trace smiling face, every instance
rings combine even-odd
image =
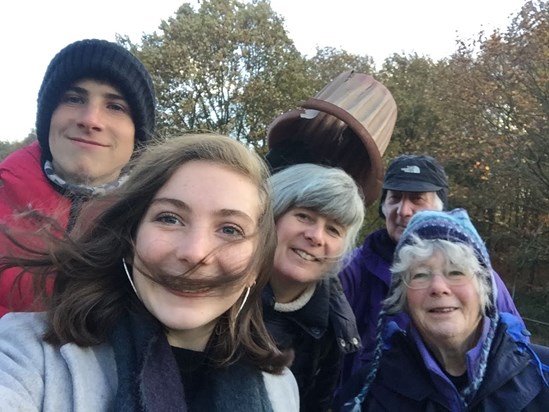
[[[415,263],[409,270],[411,277],[424,273],[432,274],[432,280],[429,286],[423,289],[406,289],[406,298],[408,312],[415,326],[428,345],[460,348],[465,347],[470,348],[474,343],[481,319],[481,305],[479,295],[479,289],[474,276],[470,276],[468,281],[458,286],[450,286],[445,279],[444,272],[448,274],[454,271],[461,271],[461,268],[454,267],[451,263],[448,263],[442,251],[436,250],[430,258],[424,261]]]
[[[168,339],[172,345],[196,350],[203,350],[218,318],[236,303],[246,286],[254,284],[255,275],[251,274],[236,287],[232,285],[196,292],[184,292],[172,290],[155,282],[139,271],[144,267],[165,275],[176,276],[195,270],[187,276],[198,279],[215,278],[234,275],[244,270],[250,262],[255,246],[254,234],[257,230],[260,206],[258,189],[247,177],[218,164],[202,161],[190,161],[181,166],[156,194],[137,231],[133,270],[133,276],[138,295],[149,311],[169,329]]]
[[[396,244],[414,214],[422,210],[442,210],[443,206],[442,203],[435,192],[405,192],[388,190],[382,207],[382,211],[386,220],[386,228],[390,237]]]
[[[336,222],[312,210],[303,208],[293,208],[281,216],[276,222],[278,242],[275,254],[274,263],[274,273],[271,282],[278,302],[290,301],[294,299],[309,285],[321,279],[341,257],[344,247],[346,231],[344,227]]]
[[[49,142],[53,166],[56,173],[69,183],[82,184],[96,186],[116,180],[119,176],[122,169],[129,161],[134,149],[135,127],[132,119],[129,105],[119,91],[108,84],[92,80],[83,80],[76,83],[65,92],[52,115],[49,134]]]

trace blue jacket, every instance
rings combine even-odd
[[[312,297],[302,308],[292,312],[279,312],[274,309],[275,299],[270,285],[266,287],[263,293],[264,320],[268,330],[273,336],[279,348],[283,350],[290,350],[294,352],[294,360],[290,369],[296,378],[300,395],[301,412],[321,412],[329,409],[342,365],[343,356],[361,348],[354,316],[345,298],[338,278],[328,278],[319,282]]]
[[[362,351],[346,356],[342,373],[341,382],[344,383],[363,366],[371,360],[376,343],[376,334],[378,317],[382,304],[389,290],[391,277],[390,269],[396,245],[389,236],[386,229],[381,229],[368,235],[363,244],[355,250],[349,263],[339,275],[346,296],[355,315],[358,329],[362,343]],[[498,291],[497,305],[500,312],[509,312],[521,318],[505,285],[497,273],[494,273]],[[400,328],[405,329],[409,323],[409,318],[405,313],[387,319],[396,322]],[[524,333],[529,334],[525,328]]]
[[[545,365],[549,364],[549,348],[528,344],[520,332],[521,322],[515,316],[504,314],[500,319],[491,348],[485,376],[478,390],[469,401],[467,408],[460,402],[454,385],[430,364],[432,360],[427,359],[410,330],[406,333],[400,330],[387,338],[377,375],[362,406],[362,411],[450,412],[475,411],[492,412],[547,411],[549,406],[549,368]],[[347,383],[341,392],[334,411],[339,411],[346,401],[351,400],[362,388],[364,380],[370,369],[367,365]]]

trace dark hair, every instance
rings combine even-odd
[[[48,300],[49,328],[45,336],[46,341],[53,344],[75,343],[81,346],[95,345],[106,340],[108,333],[123,313],[144,308],[133,291],[123,271],[122,258],[131,257],[138,227],[156,193],[171,177],[178,168],[189,161],[200,160],[220,164],[247,177],[257,186],[260,198],[260,210],[257,230],[255,234],[256,248],[247,267],[238,279],[241,285],[252,276],[257,276],[242,311],[238,315],[238,308],[242,302],[242,297],[219,319],[206,348],[208,358],[218,366],[228,365],[242,357],[259,368],[272,372],[280,372],[286,363],[286,357],[277,350],[263,323],[260,295],[270,276],[276,243],[276,233],[271,205],[271,197],[268,185],[268,171],[261,158],[241,144],[225,136],[205,134],[182,136],[149,146],[135,163],[131,176],[120,189],[90,204],[88,210],[101,210],[86,227],[77,228],[77,236],[54,238],[50,233],[48,241],[52,247],[50,252],[34,251],[34,258],[3,258],[0,270],[16,265],[31,269],[37,274],[39,291],[46,290],[47,279],[55,273],[53,292]],[[155,278],[154,274],[150,277],[159,284],[163,280]]]

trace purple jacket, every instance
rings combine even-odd
[[[378,316],[381,309],[382,301],[386,296],[389,290],[391,276],[390,269],[396,245],[389,236],[386,229],[380,229],[367,236],[362,246],[355,249],[349,263],[339,275],[345,294],[356,317],[358,331],[361,337],[363,347],[361,351],[346,356],[341,377],[341,383],[344,383],[365,364],[371,360],[376,343],[376,335]],[[500,312],[509,312],[522,319],[505,285],[499,275],[494,272],[498,293],[497,303]],[[409,323],[409,319],[406,314],[402,313],[388,319],[396,322],[400,328],[405,329]],[[528,334],[524,326],[524,334]]]
[[[379,365],[376,377],[361,407],[361,411],[404,411],[408,412],[443,411],[480,411],[489,412],[512,411],[546,411],[549,400],[549,391],[547,365],[549,354],[549,348],[536,345],[529,345],[520,331],[522,323],[517,317],[506,314],[500,318],[491,347],[486,370],[480,388],[469,397],[466,407],[455,384],[441,368],[427,348],[412,324],[406,332],[392,329],[384,338],[385,346]],[[348,411],[351,407],[346,403],[354,404],[355,398],[363,388],[371,367],[368,365],[350,379],[340,393],[334,405],[333,411]],[[468,380],[460,383],[465,384],[477,378],[481,363],[480,354],[490,326],[486,317],[483,332],[476,346],[466,353]]]

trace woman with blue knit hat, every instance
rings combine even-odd
[[[116,188],[127,179],[127,164],[135,153],[152,138],[155,125],[155,94],[151,77],[141,62],[122,46],[105,40],[89,39],[74,42],[61,50],[50,62],[38,94],[36,128],[37,141],[13,153],[0,164],[0,220],[7,226],[28,228],[31,223],[21,217],[36,212],[54,219],[61,229],[71,230],[78,219],[81,207],[88,200]],[[0,316],[12,310],[29,310],[33,304],[33,295],[30,285],[24,278],[18,288],[13,286],[20,269],[4,272],[0,280]]]
[[[496,303],[497,291],[489,256],[483,242],[464,209],[457,209],[450,212],[422,211],[414,215],[398,242],[392,269],[391,287],[379,317],[377,344],[373,360],[348,382],[340,394],[336,410],[353,411],[538,411],[547,410],[549,397],[549,348],[529,344],[522,332],[522,324],[515,316],[498,310]],[[405,332],[386,318],[402,312],[407,313],[412,321]]]

